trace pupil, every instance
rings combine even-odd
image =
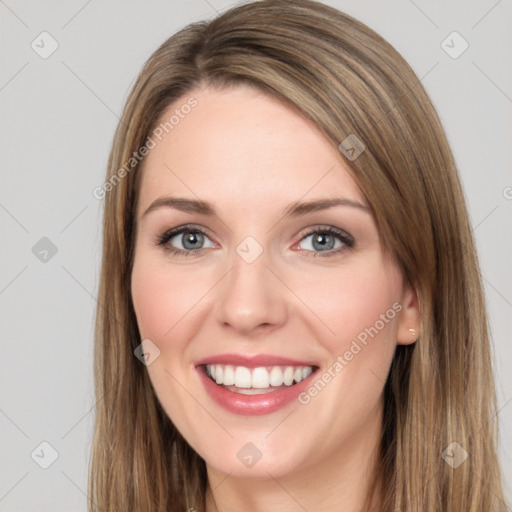
[[[198,233],[189,232],[188,236],[185,237],[184,247],[190,249],[195,249],[194,244],[201,240],[202,234]],[[188,246],[188,244],[190,244],[193,246]]]
[[[319,248],[324,248],[333,249],[332,244],[333,240],[331,235],[327,234],[323,233],[325,234],[320,234],[316,236],[313,240],[313,245],[318,244],[316,243],[320,244]],[[329,238],[331,243],[328,243],[324,240],[327,238],[328,240]]]

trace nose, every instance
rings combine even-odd
[[[283,325],[286,321],[288,313],[287,307],[288,301],[287,293],[288,289],[278,277],[278,273],[270,267],[265,251],[254,261],[248,262],[236,252],[233,255],[231,269],[219,285],[216,306],[216,316],[219,323],[225,328],[229,328],[245,336],[255,336],[263,333],[267,334]]]

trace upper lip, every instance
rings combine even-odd
[[[219,354],[203,358],[196,363],[197,366],[209,364],[227,364],[235,366],[242,366],[252,368],[270,366],[310,366],[314,367],[318,366],[309,361],[302,361],[274,355],[264,354],[251,355],[230,353],[232,354]]]

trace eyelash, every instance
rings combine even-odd
[[[329,226],[320,226],[303,234],[299,241],[300,242],[305,238],[313,234],[326,234],[336,236],[345,246],[337,249],[332,249],[322,254],[323,251],[314,251],[306,250],[306,252],[312,252],[315,254],[307,257],[331,257],[353,248],[355,244],[355,242],[351,235],[340,229]],[[178,235],[184,233],[199,233],[208,237],[207,233],[201,229],[193,225],[186,225],[169,230],[157,237],[155,244],[164,248],[169,253],[176,256],[191,256],[199,253],[205,249],[182,250],[166,245],[169,240]]]

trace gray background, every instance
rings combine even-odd
[[[0,0],[0,145],[1,163],[0,216],[2,238],[0,292],[2,342],[0,424],[2,442],[0,464],[0,511],[86,511],[87,474],[94,408],[92,372],[92,334],[99,271],[101,203],[91,193],[103,182],[108,153],[118,118],[129,90],[145,59],[171,34],[192,21],[210,18],[234,3],[217,0],[161,1],[26,1]],[[369,2],[339,0],[326,2],[362,20],[390,41],[414,68],[438,109],[457,160],[464,185],[482,267],[492,329],[499,405],[500,450],[509,500],[512,493],[512,376],[511,371],[512,261],[512,174],[511,170],[512,94],[511,0],[444,2],[401,0]],[[469,49],[454,59],[442,48],[442,41],[455,30],[469,43]],[[30,46],[34,40],[39,52],[51,50],[49,36],[38,36],[45,30],[59,44],[56,52],[44,59]],[[452,53],[462,48],[459,40],[448,40]],[[39,466],[52,463],[52,448],[59,456],[46,470]],[[53,252],[45,236],[58,251]]]

